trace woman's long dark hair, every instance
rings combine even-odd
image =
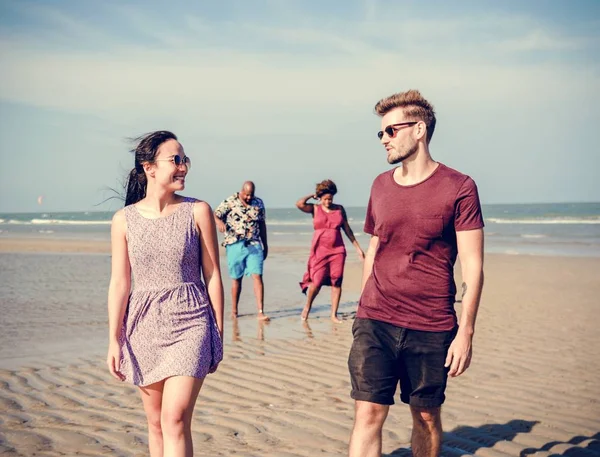
[[[143,163],[153,163],[160,145],[169,140],[177,140],[176,135],[168,131],[155,131],[141,136],[133,140],[136,142],[136,147],[130,151],[135,155],[135,166],[129,174],[127,179],[125,205],[126,206],[136,203],[141,200],[146,196],[147,182],[147,178],[143,168]]]

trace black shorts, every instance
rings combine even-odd
[[[376,320],[356,318],[352,327],[353,341],[348,362],[352,386],[351,398],[386,405],[394,404],[394,395],[399,381],[401,391],[400,400],[412,406],[428,408],[441,406],[445,399],[445,391],[449,369],[444,367],[448,349],[456,334],[458,328],[444,332],[432,332],[407,329]]]

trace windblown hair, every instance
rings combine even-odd
[[[316,185],[315,195],[319,198],[323,195],[328,194],[335,195],[337,192],[337,187],[332,180],[326,179],[328,180],[324,180]]]
[[[407,90],[409,91],[394,94],[381,100],[376,104],[374,109],[376,114],[382,117],[393,109],[402,108],[405,116],[409,120],[421,120],[426,124],[427,130],[427,144],[431,141],[436,125],[436,120],[434,108],[421,94],[418,90]]]
[[[129,174],[127,179],[125,205],[126,206],[136,203],[141,200],[146,196],[147,184],[147,178],[143,166],[144,163],[154,163],[158,149],[165,142],[172,139],[177,140],[176,135],[168,131],[155,131],[141,136],[133,140],[136,144],[135,148],[130,151],[134,154],[135,165]]]

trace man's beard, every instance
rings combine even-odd
[[[396,164],[402,162],[414,154],[415,154],[418,148],[418,146],[416,143],[411,147],[403,154],[400,153],[396,155],[388,155],[388,163],[391,164]]]

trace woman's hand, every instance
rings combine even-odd
[[[125,381],[125,377],[120,371],[121,349],[119,342],[117,341],[112,341],[109,345],[108,353],[107,358],[107,363],[109,371],[113,377],[121,381]]]
[[[364,261],[365,257],[365,255],[362,249],[361,248],[357,248],[357,253],[361,261]]]
[[[219,327],[219,325],[217,325],[217,328],[221,343],[224,350],[224,332],[223,328]],[[220,362],[213,366],[209,369],[209,373],[213,373],[216,372],[220,364]]]
[[[296,207],[300,210],[306,213],[313,214],[314,216],[314,204],[312,203],[308,203],[309,200],[314,199],[318,201],[316,194],[309,194],[299,199],[296,203]]]

